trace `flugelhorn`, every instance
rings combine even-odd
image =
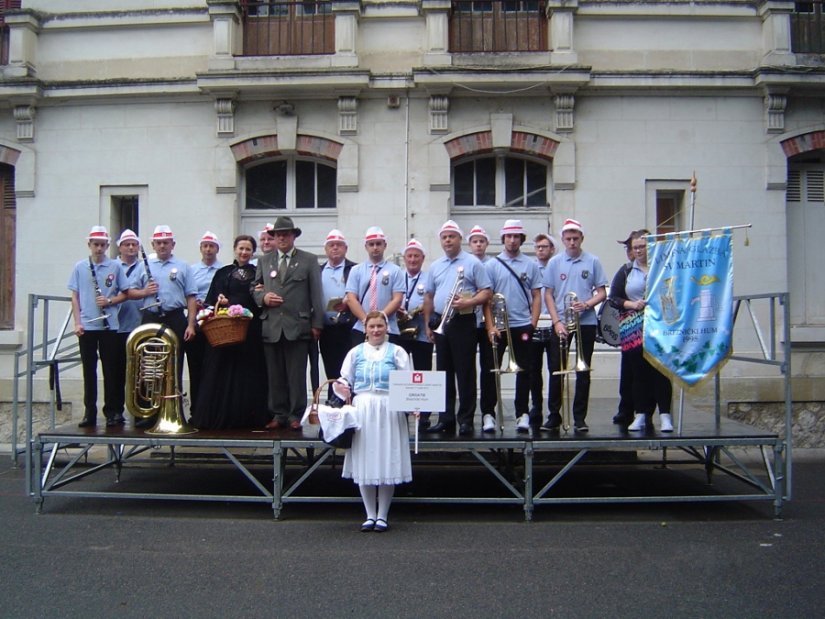
[[[453,286],[447,299],[441,321],[434,332],[440,335],[444,335],[444,329],[447,323],[454,317],[455,311],[454,302],[463,291],[464,283],[464,266],[458,266],[456,270],[456,277]]]
[[[399,309],[397,320],[400,333],[403,337],[417,338],[419,331],[419,326],[409,326],[416,316],[423,311],[423,303],[408,312]]]
[[[180,391],[178,383],[178,358],[179,340],[175,333],[167,326],[156,323],[148,323],[138,327],[128,336],[126,347],[127,360],[126,375],[126,407],[134,417],[147,418],[157,415],[158,419],[154,427],[145,433],[156,435],[181,435],[194,433],[198,431],[186,424],[183,416],[181,402],[183,395]]]

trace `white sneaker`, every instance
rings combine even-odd
[[[660,432],[673,432],[674,428],[671,414],[660,414]]]
[[[645,429],[646,423],[646,418],[645,414],[636,413],[634,420],[628,427],[628,431],[640,431]]]
[[[483,420],[482,431],[486,433],[493,432],[495,431],[496,427],[495,417],[490,414],[483,415]]]
[[[517,431],[529,431],[530,427],[530,420],[529,415],[525,414],[519,416],[517,420]]]

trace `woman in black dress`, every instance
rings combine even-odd
[[[239,235],[234,242],[235,262],[216,271],[205,301],[206,305],[219,307],[239,304],[251,311],[254,317],[250,322],[246,340],[241,344],[215,348],[207,346],[200,389],[193,415],[193,425],[202,429],[252,428],[261,426],[267,422],[267,385],[258,308],[252,297],[250,287],[255,275],[255,268],[250,263],[256,249],[256,240],[250,235]]]

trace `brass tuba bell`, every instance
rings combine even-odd
[[[125,404],[131,414],[139,418],[148,418],[158,414],[158,420],[154,427],[145,432],[151,435],[181,435],[194,433],[198,430],[186,424],[181,407],[182,394],[178,382],[178,358],[179,340],[175,333],[165,325],[154,323],[149,323],[140,326],[131,332],[127,340],[126,349],[127,360],[126,373]]]

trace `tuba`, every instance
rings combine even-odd
[[[175,333],[165,325],[149,323],[138,327],[129,334],[126,346],[127,363],[126,370],[125,404],[130,413],[136,417],[146,418],[158,415],[158,420],[154,427],[145,432],[151,435],[181,435],[194,433],[198,431],[185,423],[181,405],[182,395],[178,383],[178,358],[179,340]]]

